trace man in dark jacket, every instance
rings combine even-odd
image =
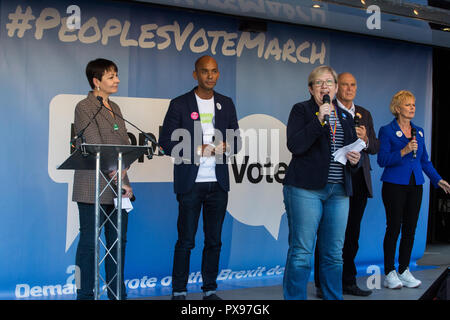
[[[235,107],[231,98],[222,95],[213,91],[219,76],[218,64],[211,56],[203,56],[196,61],[193,76],[199,85],[192,90],[172,100],[164,120],[159,142],[166,154],[174,158],[174,188],[179,206],[179,211],[177,224],[178,238],[175,247],[172,278],[172,285],[173,291],[172,300],[186,299],[190,259],[190,254],[195,245],[195,239],[200,213],[203,208],[203,225],[205,237],[201,270],[203,282],[204,300],[216,300],[220,299],[215,293],[217,286],[216,280],[218,273],[222,227],[227,207],[229,186],[229,175],[227,161],[230,155],[237,153],[240,142],[238,134],[238,125]]]
[[[363,290],[358,287],[356,283],[356,267],[354,261],[359,247],[358,243],[360,232],[360,226],[368,198],[373,198],[372,182],[370,173],[371,169],[369,155],[378,153],[379,147],[379,143],[374,130],[372,117],[370,112],[366,109],[353,103],[356,94],[357,86],[356,80],[352,74],[346,72],[340,74],[338,78],[338,89],[337,96],[338,106],[352,114],[354,119],[356,132],[358,137],[366,142],[367,147],[361,152],[361,167],[352,174],[353,195],[350,198],[350,206],[343,251],[343,293],[358,296],[367,296],[371,294],[371,290]]]

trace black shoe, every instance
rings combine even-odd
[[[223,300],[220,297],[215,294],[211,294],[207,296],[205,296],[207,295],[203,296],[203,300]]]
[[[171,301],[172,300],[186,300],[186,295],[172,295]]]
[[[356,296],[368,296],[372,294],[372,291],[370,290],[365,290],[361,289],[355,284],[348,286],[343,286],[343,294],[346,294]]]
[[[323,299],[323,293],[321,288],[319,287],[315,287],[316,289],[316,297],[320,299]]]

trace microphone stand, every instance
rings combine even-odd
[[[87,153],[83,144],[87,141],[85,141],[84,133],[85,131],[89,126],[92,122],[97,116],[101,110],[102,108],[100,107],[95,114],[90,120],[86,126],[76,134],[74,138],[70,141],[70,145],[75,148],[75,144],[76,140],[81,139],[81,144],[80,149],[83,156],[86,157],[88,156],[88,153]]]

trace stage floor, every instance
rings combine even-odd
[[[436,244],[427,246],[426,250],[423,257],[417,261],[417,270],[411,268],[414,276],[423,282],[419,288],[403,288],[399,290],[392,290],[383,287],[384,274],[381,277],[381,289],[373,289],[373,293],[367,297],[357,297],[349,295],[344,295],[344,300],[418,300],[422,295],[450,264],[450,244]],[[251,288],[246,288],[226,290],[220,290],[216,293],[225,300],[283,300],[283,295],[281,283],[277,285],[263,286],[259,285]],[[313,281],[308,283],[308,300],[321,300],[316,297],[316,292]],[[187,300],[198,300],[202,299],[203,294],[199,292],[188,293]],[[157,296],[142,298],[138,300],[169,300],[171,295]],[[367,281],[369,276],[357,278],[358,285],[362,288],[367,288]]]

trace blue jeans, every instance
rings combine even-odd
[[[179,203],[179,214],[177,223],[178,237],[175,247],[172,277],[172,287],[174,293],[186,292],[189,272],[191,250],[195,247],[195,238],[200,214],[203,207],[203,220],[204,242],[201,270],[203,282],[202,290],[205,292],[217,290],[216,280],[218,273],[220,252],[222,244],[221,239],[222,228],[228,200],[228,193],[223,190],[217,182],[203,182],[201,183],[195,183],[191,191],[185,194],[177,194],[177,199]]]
[[[311,271],[312,258],[316,241],[319,251],[319,276],[324,299],[329,300],[342,300],[342,270],[343,264],[342,253],[349,208],[349,199],[346,195],[344,185],[328,183],[323,189],[315,190],[309,190],[286,185],[283,190],[285,204],[289,228],[289,247],[283,282],[284,299],[289,300],[307,300],[307,285]]]

